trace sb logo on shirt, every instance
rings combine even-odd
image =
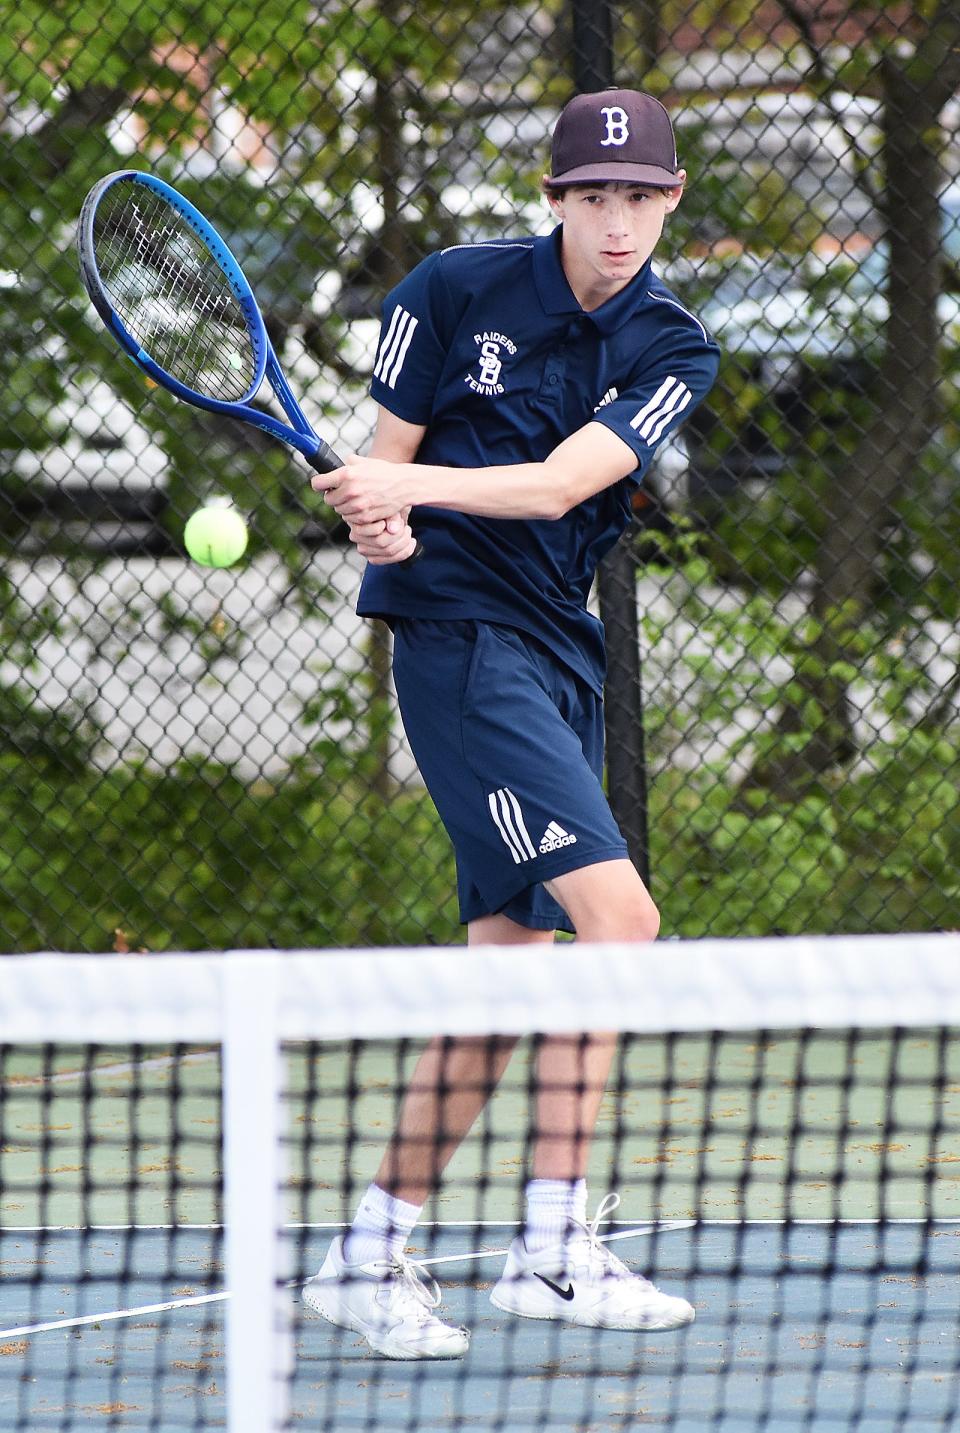
[[[479,366],[479,373],[470,372],[465,375],[465,382],[474,392],[486,396],[500,396],[506,391],[501,379],[503,364],[502,354],[516,355],[517,349],[515,343],[502,333],[485,331],[474,335],[474,340],[479,348],[478,362]]]

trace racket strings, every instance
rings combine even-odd
[[[102,199],[94,221],[94,246],[100,278],[121,320],[146,354],[172,377],[204,396],[231,403],[247,399],[256,376],[256,358],[244,311],[215,257],[176,209],[163,198],[134,183],[114,185]]]

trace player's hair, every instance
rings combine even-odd
[[[607,180],[584,181],[556,186],[550,184],[550,175],[543,175],[540,181],[541,192],[548,197],[554,197],[562,199],[572,190],[581,189],[602,189],[621,184],[628,184],[646,189],[656,189],[664,192],[678,186],[658,184],[647,184],[639,181]]]

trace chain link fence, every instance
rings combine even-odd
[[[590,81],[650,88],[670,107],[689,184],[657,259],[666,280],[717,336],[725,356],[716,390],[659,459],[598,598],[614,645],[608,703],[611,797],[673,935],[938,928],[955,925],[960,889],[960,700],[957,338],[960,334],[960,22],[954,5],[763,3],[446,0],[222,0],[216,7],[185,0],[21,0],[4,6],[0,61],[3,106],[0,349],[0,946],[4,951],[334,945],[457,940],[452,857],[406,748],[389,686],[389,633],[354,616],[359,563],[295,457],[259,432],[188,409],[149,386],[111,344],[81,291],[72,243],[80,203],[96,177],[131,164],[172,180],[210,216],[239,253],[305,408],[338,449],[364,449],[374,422],[367,390],[383,294],[424,254],[441,245],[548,231],[552,219],[537,190],[558,108]],[[241,566],[216,572],[188,562],[181,545],[184,520],[209,496],[227,495],[250,520],[252,541]]]

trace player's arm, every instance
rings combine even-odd
[[[412,463],[407,459],[380,459],[381,449],[375,445],[368,458],[349,458],[344,467],[331,474],[315,476],[313,484],[348,522],[368,524],[421,503],[483,517],[523,519],[557,519],[589,497],[634,472],[638,465],[637,455],[629,445],[601,423],[591,422],[563,441],[544,461],[477,468],[462,468]]]
[[[374,435],[368,456],[396,463],[413,463],[426,432],[426,426],[405,421],[380,405]]]
[[[479,516],[507,518],[557,519],[588,498],[634,472],[638,465],[637,455],[621,438],[598,422],[591,422],[563,441],[543,462],[490,467],[482,469],[436,469],[426,480],[438,496],[417,500]]]

